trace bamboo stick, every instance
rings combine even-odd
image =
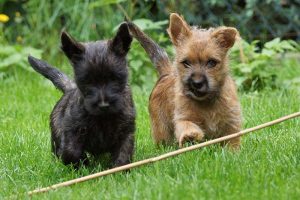
[[[155,157],[135,162],[122,166],[110,169],[100,172],[82,177],[52,185],[47,187],[34,190],[27,193],[29,196],[40,193],[46,192],[62,187],[70,186],[71,185],[89,180],[122,171],[130,169],[147,164],[155,162],[171,157],[190,151],[192,151],[204,147],[214,144],[218,143],[234,138],[244,135],[251,132],[259,130],[290,119],[295,118],[300,116],[300,111],[295,113],[291,114],[277,119],[257,126],[250,128],[244,130],[239,132],[212,140],[198,144],[183,148]]]

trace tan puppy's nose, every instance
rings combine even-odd
[[[203,92],[207,90],[207,84],[208,86],[207,80],[205,76],[201,76],[198,78],[191,78],[190,82],[193,88]]]

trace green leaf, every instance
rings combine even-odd
[[[42,51],[31,47],[25,47],[18,45],[4,45],[0,50],[0,59],[1,57],[0,64],[0,69],[2,72],[7,70],[11,67],[19,67],[29,71],[33,71],[31,67],[29,67],[29,65],[27,61],[27,57],[28,55],[32,55],[38,58],[40,58],[42,54]]]
[[[0,63],[0,69],[4,69],[14,64],[18,64],[22,59],[22,55],[20,54],[12,54],[12,55],[7,57],[3,60]]]
[[[89,8],[93,9],[94,8],[101,7],[113,4],[116,4],[127,1],[125,0],[101,0],[94,2],[90,3]]]
[[[140,29],[145,30],[150,30],[161,29],[163,25],[164,25],[168,24],[168,20],[158,21],[159,22],[154,22],[148,19],[135,19],[137,20],[133,20],[133,24],[134,22]]]
[[[278,46],[280,43],[280,38],[276,38],[272,40],[266,43],[265,43],[264,47],[268,48],[272,48]]]

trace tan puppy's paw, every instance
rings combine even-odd
[[[179,147],[182,148],[184,144],[184,143],[189,142],[198,142],[202,141],[204,137],[204,133],[200,130],[195,129],[191,129],[189,130],[185,130],[187,131],[183,132],[179,139]]]
[[[225,141],[220,144],[223,146],[228,146],[229,149],[234,152],[239,151],[240,149],[241,138],[240,137],[236,137],[238,138],[235,138]]]

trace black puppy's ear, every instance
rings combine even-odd
[[[111,47],[112,51],[119,55],[124,56],[128,53],[130,46],[130,45],[132,41],[132,37],[129,32],[127,23],[122,23],[119,28],[116,35],[113,39],[111,45]]]
[[[74,59],[76,59],[80,58],[83,53],[84,53],[85,49],[84,45],[78,42],[72,38],[69,34],[64,31],[63,31],[61,35],[61,48],[66,55],[70,60],[74,61]]]

